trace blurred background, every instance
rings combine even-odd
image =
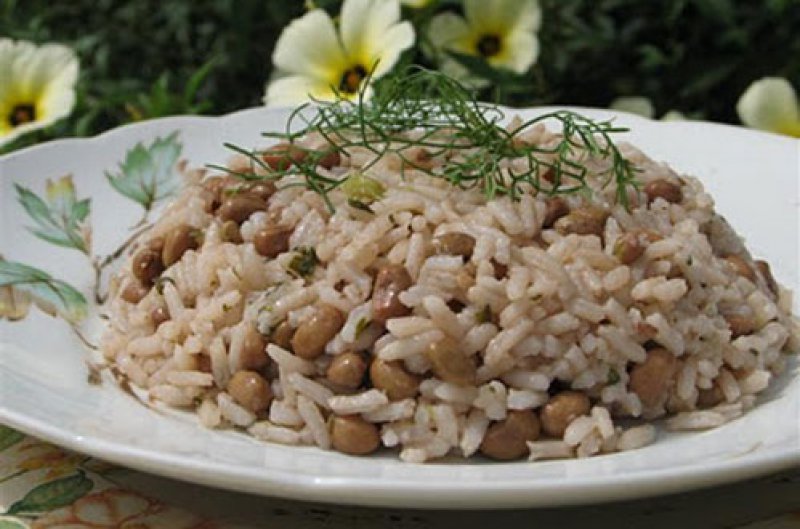
[[[738,123],[737,102],[751,84],[762,77],[779,77],[795,87],[800,86],[800,0],[540,0],[536,5],[541,21],[534,30],[540,52],[523,72],[496,67],[478,52],[472,61],[466,52],[449,56],[482,81],[474,84],[480,98],[517,106],[560,104],[606,107],[625,97],[635,97],[634,106],[656,118],[675,110],[678,117]],[[59,43],[73,49],[79,63],[74,104],[66,117],[5,144],[0,153],[56,137],[92,135],[124,123],[173,114],[220,114],[264,103],[265,84],[274,76],[271,55],[285,26],[311,9],[323,9],[336,21],[343,2],[335,0],[300,1],[270,0],[68,0],[0,0],[0,37],[36,44]],[[418,1],[403,2],[400,18],[413,24],[416,39],[398,61],[436,68],[441,62],[426,50],[430,22],[443,13],[461,16],[465,8],[460,0]],[[13,82],[8,71],[0,71],[0,102],[4,86]]]

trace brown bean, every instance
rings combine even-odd
[[[697,406],[703,408],[707,408],[715,406],[723,401],[725,397],[719,385],[715,383],[710,389],[702,389],[698,391]]]
[[[644,362],[636,365],[630,372],[629,389],[636,394],[645,407],[652,407],[658,405],[672,383],[677,366],[675,355],[663,348],[656,348],[649,351]]]
[[[374,284],[372,297],[373,319],[380,323],[384,323],[391,318],[401,317],[409,314],[411,310],[400,302],[399,295],[411,286],[412,280],[406,269],[401,265],[386,265],[378,271]]]
[[[224,221],[220,229],[221,239],[226,242],[230,242],[236,244],[241,244],[243,241],[240,231],[239,226],[235,221]]]
[[[428,150],[421,147],[416,152],[413,156],[413,160],[411,164],[415,168],[420,169],[424,171],[430,171],[434,167],[436,163],[432,153]]]
[[[306,359],[314,359],[322,354],[327,343],[337,334],[344,324],[345,320],[341,312],[330,305],[322,304],[317,309],[313,316],[303,323],[299,325],[291,340],[292,349],[297,356]]]
[[[614,245],[613,252],[614,256],[623,264],[627,265],[632,263],[642,256],[648,245],[662,238],[659,234],[650,230],[634,230],[624,234],[617,239]]]
[[[209,373],[211,372],[211,362],[210,357],[206,354],[199,354],[195,355],[196,359],[196,369],[199,371]]]
[[[254,370],[258,370],[266,366],[269,362],[269,358],[266,352],[266,348],[267,342],[252,322],[245,325],[240,356],[240,364],[243,369]]]
[[[227,390],[233,399],[245,408],[254,413],[258,413],[267,409],[273,397],[269,383],[260,375],[254,371],[242,370],[236,372],[229,381]]]
[[[492,258],[491,262],[493,269],[493,277],[498,280],[505,278],[508,272],[508,266],[504,264],[500,263],[493,259]]]
[[[734,339],[744,335],[752,334],[756,329],[756,322],[752,316],[743,314],[725,314],[724,318],[731,332],[731,338]]]
[[[436,254],[457,255],[469,259],[473,252],[475,244],[475,239],[471,236],[465,233],[457,232],[450,232],[435,237],[432,242]]]
[[[573,210],[555,223],[555,229],[563,235],[571,234],[584,235],[593,235],[602,236],[609,213],[599,208],[591,206],[587,206]]]
[[[148,294],[150,288],[145,286],[138,280],[132,280],[127,282],[127,283],[120,293],[120,297],[125,301],[129,303],[136,304]]]
[[[426,355],[431,363],[431,368],[435,375],[443,381],[459,385],[470,385],[475,383],[476,373],[476,367],[472,358],[466,356],[460,348],[457,342],[451,338],[447,337],[442,340],[432,343],[426,351]]]
[[[291,342],[294,332],[294,328],[290,325],[288,321],[285,320],[276,326],[270,336],[270,341],[276,345],[286,350],[291,350]]]
[[[647,183],[644,187],[644,191],[648,199],[648,203],[651,203],[658,198],[660,198],[671,203],[680,203],[683,199],[683,193],[680,185],[676,184],[665,179],[658,179]]]
[[[146,244],[146,248],[147,248],[156,252],[162,252],[165,242],[165,237],[158,236],[149,240]]]
[[[267,203],[261,198],[253,194],[242,192],[225,198],[218,210],[217,215],[224,221],[232,221],[240,224],[246,220],[254,213],[258,211],[265,211],[267,208]]]
[[[540,417],[543,430],[547,435],[558,438],[563,437],[565,430],[574,419],[580,416],[588,414],[590,409],[590,402],[588,397],[583,393],[575,391],[562,391],[551,398],[548,402],[542,409]]]
[[[263,200],[266,201],[276,192],[276,187],[274,183],[270,181],[258,181],[260,182],[251,183],[246,189],[247,192],[256,196],[257,196]]]
[[[167,309],[162,306],[158,306],[152,310],[150,314],[153,324],[154,328],[158,328],[161,324],[169,320],[170,320],[170,315]]]
[[[779,294],[779,288],[778,284],[773,275],[771,271],[770,265],[766,261],[762,260],[756,260],[755,264],[758,271],[762,276],[770,291],[776,296]]]
[[[155,280],[163,272],[164,268],[162,261],[160,252],[148,248],[144,248],[135,254],[132,261],[132,270],[133,274],[143,285],[148,286],[152,285]]]
[[[162,261],[166,268],[180,260],[184,253],[191,249],[197,249],[199,246],[200,231],[188,225],[181,225],[171,231],[166,235],[163,248],[161,255]]]
[[[543,228],[552,228],[555,222],[569,213],[569,207],[564,199],[560,197],[550,197],[545,200],[546,209],[543,224]]]
[[[327,370],[326,375],[329,381],[342,387],[348,389],[355,389],[360,386],[367,368],[367,364],[362,355],[349,351],[340,354],[334,357]]]
[[[520,458],[528,452],[527,442],[536,440],[539,436],[541,428],[540,421],[534,412],[530,410],[510,410],[505,420],[493,423],[488,429],[481,443],[480,448],[481,453],[493,459],[502,460],[511,460]]]
[[[419,377],[406,371],[401,361],[386,361],[376,358],[371,363],[369,372],[372,385],[376,388],[385,392],[387,396],[390,400],[400,400],[408,398],[413,398],[418,393],[420,381]]]
[[[380,438],[378,428],[373,424],[368,422],[359,415],[335,416],[331,427],[331,441],[333,448],[340,452],[352,455],[365,455],[374,452],[380,445]]]
[[[756,281],[756,276],[755,271],[741,255],[730,255],[724,258],[724,259],[737,274],[748,279],[755,284]]]
[[[262,153],[261,157],[264,163],[270,168],[277,171],[282,171],[288,168],[292,165],[301,162],[306,158],[307,154],[306,150],[291,144],[283,143],[274,146]]]
[[[341,157],[340,153],[336,150],[329,150],[320,157],[318,161],[318,165],[326,169],[330,169],[337,166],[341,165]]]
[[[290,237],[293,232],[292,228],[282,225],[272,225],[260,230],[254,235],[253,242],[256,251],[261,255],[268,258],[273,258],[284,252],[288,251]]]

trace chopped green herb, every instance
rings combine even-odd
[[[159,295],[163,295],[164,285],[168,282],[175,286],[175,282],[171,277],[161,276],[155,280],[154,285],[155,289]]]
[[[289,269],[293,271],[301,277],[306,277],[313,273],[314,269],[319,262],[319,260],[313,247],[299,247],[295,250],[296,254],[289,263]]]
[[[618,372],[614,369],[610,369],[608,373],[607,380],[607,384],[609,385],[613,385],[619,382],[620,380],[620,376]]]
[[[481,311],[476,314],[475,318],[478,323],[484,323],[491,322],[493,316],[490,305],[486,304]]]
[[[381,199],[385,193],[386,189],[384,185],[379,181],[366,175],[359,171],[353,171],[350,175],[340,186],[342,190],[350,201],[368,205],[377,200]]]
[[[367,318],[360,318],[356,324],[355,333],[354,332],[355,339],[358,339],[371,323],[371,320]]]

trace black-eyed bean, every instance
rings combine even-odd
[[[677,366],[677,360],[674,354],[662,348],[655,348],[647,352],[647,357],[643,363],[635,365],[630,373],[629,389],[638,396],[644,407],[651,407],[658,404],[672,384]]]
[[[499,460],[510,460],[517,459],[528,453],[527,442],[536,440],[539,436],[541,427],[539,419],[532,410],[511,410],[505,419],[494,423],[488,428],[480,446],[481,453],[491,458]]]
[[[265,411],[272,400],[273,396],[269,383],[259,374],[253,371],[245,370],[241,370],[236,372],[229,381],[227,391],[235,401],[245,408],[254,413],[259,413]]]
[[[292,349],[297,356],[306,359],[315,359],[323,353],[326,345],[337,334],[344,324],[345,318],[339,310],[327,304],[321,304],[309,319],[298,326],[291,340]]]
[[[589,413],[590,407],[590,402],[588,397],[584,393],[568,390],[559,393],[552,397],[542,409],[540,417],[543,430],[548,436],[559,438],[563,437],[565,430],[574,419],[578,417]]]
[[[376,322],[385,323],[387,319],[405,316],[410,313],[410,308],[402,304],[399,298],[400,294],[411,286],[412,280],[405,267],[398,265],[386,265],[379,269],[374,284],[372,296],[373,318]]]
[[[380,436],[377,426],[368,422],[359,415],[348,415],[346,416],[337,416],[333,418],[331,426],[331,442],[334,449],[340,452],[352,455],[365,455],[374,452],[380,445]]]

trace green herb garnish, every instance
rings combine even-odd
[[[586,157],[610,161],[610,167],[598,175],[605,180],[603,185],[615,184],[617,201],[628,208],[628,187],[638,188],[633,164],[625,158],[611,139],[611,135],[628,131],[608,121],[596,121],[572,111],[554,111],[523,121],[511,131],[500,125],[506,114],[497,106],[476,101],[472,92],[446,74],[411,66],[402,74],[381,80],[373,98],[366,102],[363,91],[354,102],[343,98],[333,102],[318,101],[301,106],[290,115],[285,132],[263,132],[263,136],[294,144],[303,137],[312,133],[325,139],[341,154],[354,147],[366,149],[375,154],[373,161],[360,169],[367,170],[386,154],[399,156],[403,167],[416,169],[465,189],[478,187],[489,200],[502,194],[517,199],[532,188],[548,194],[568,194],[588,191],[589,169],[585,163]],[[320,169],[317,162],[328,153],[299,147],[308,154],[292,166],[277,171],[267,167],[257,153],[226,143],[228,148],[245,155],[269,174],[262,176],[231,173],[247,179],[279,179],[287,174],[300,174],[305,180],[304,186],[320,194],[332,212],[333,206],[328,194],[339,187],[346,188],[350,178],[339,179]],[[517,135],[549,120],[560,124],[560,141],[553,146],[531,145],[518,142]],[[418,148],[424,148],[429,156],[452,155],[445,166],[430,168],[417,162]],[[511,170],[500,163],[506,159],[525,159],[524,168]]]
[[[607,378],[607,384],[609,385],[613,385],[619,382],[620,380],[620,376],[618,372],[614,369],[609,369],[608,375]]]
[[[362,318],[357,321],[354,334],[355,339],[358,339],[371,323],[371,321],[367,318]]]
[[[174,287],[176,284],[172,278],[164,276],[159,276],[154,282],[154,287],[159,295],[163,295],[164,287],[166,283],[171,283]]]
[[[486,304],[480,312],[476,313],[475,318],[477,323],[486,323],[492,321],[493,316],[490,305]]]
[[[308,247],[300,247],[295,250],[296,254],[289,263],[289,269],[293,271],[301,277],[308,277],[314,270],[319,261],[314,248]]]

